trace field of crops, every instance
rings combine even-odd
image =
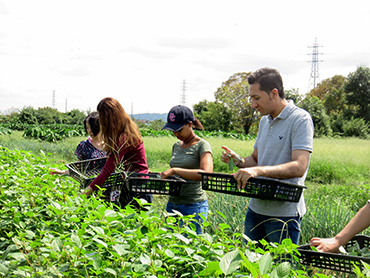
[[[308,271],[298,266],[293,269],[283,261],[275,261],[284,254],[295,254],[296,249],[288,242],[276,247],[266,243],[265,250],[255,249],[253,243],[241,246],[243,225],[248,198],[209,192],[210,216],[205,226],[205,234],[199,238],[187,227],[179,228],[173,221],[165,222],[163,208],[167,197],[156,195],[154,206],[147,212],[138,213],[133,210],[118,210],[94,198],[86,199],[77,196],[78,184],[69,177],[57,177],[49,175],[47,170],[50,166],[63,167],[65,163],[73,161],[73,149],[83,137],[68,138],[56,143],[25,139],[22,132],[0,135],[1,150],[0,181],[0,208],[2,212],[0,219],[0,276],[7,277],[237,277],[302,277],[308,277]],[[305,194],[308,211],[302,222],[302,244],[307,242],[311,236],[331,236],[340,230],[369,197],[369,160],[370,141],[353,139],[315,139],[311,166]],[[177,139],[170,136],[145,136],[144,140],[150,169],[155,173],[167,169],[172,145]],[[220,163],[221,145],[227,145],[242,155],[249,155],[253,146],[253,140],[241,140],[211,137],[207,139],[213,148],[215,171],[229,173],[228,165]]]

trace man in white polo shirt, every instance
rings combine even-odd
[[[244,188],[248,179],[252,177],[267,177],[279,179],[288,182],[303,185],[307,174],[311,153],[313,149],[313,139],[314,129],[312,119],[308,112],[295,106],[293,102],[285,99],[284,89],[281,75],[276,69],[261,68],[248,77],[249,86],[249,94],[252,108],[257,109],[262,116],[259,125],[259,129],[253,152],[250,156],[242,158],[227,147],[223,146],[224,151],[221,158],[223,162],[228,163],[230,157],[235,161],[235,165],[240,168],[234,176],[240,187]],[[264,239],[268,241],[281,243],[282,239],[289,237],[293,243],[298,244],[300,232],[300,221],[306,210],[303,193],[298,203],[273,200],[266,200],[251,198],[249,204],[245,220],[245,233],[251,240],[259,240]]]

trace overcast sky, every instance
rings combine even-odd
[[[214,92],[234,73],[254,71],[265,66],[276,68],[282,73],[285,89],[297,88],[303,95],[310,87],[311,61],[312,47],[316,38],[320,46],[319,81],[340,74],[346,76],[360,66],[370,66],[369,0],[335,1],[236,0],[213,1],[193,0],[182,1],[172,0],[95,0],[0,0],[0,113],[12,108],[53,106],[53,94],[55,94],[55,108],[62,112],[73,109],[94,110],[101,99],[110,96],[119,100],[128,113],[167,113],[171,107],[181,102],[183,80],[186,82],[186,103],[189,107],[205,99],[214,101]]]

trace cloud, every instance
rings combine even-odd
[[[211,51],[214,49],[225,49],[229,48],[233,46],[232,40],[225,39],[219,38],[159,38],[157,41],[158,45],[169,48],[181,49],[185,48],[186,49],[206,51]]]
[[[129,47],[118,50],[118,52],[124,53],[129,52],[127,53],[132,53],[137,54],[144,57],[152,59],[166,60],[171,59],[177,56],[179,54],[177,53],[165,51],[159,51],[151,50],[140,47],[132,46],[133,47]]]
[[[65,76],[78,77],[83,77],[88,76],[92,73],[86,67],[80,66],[73,67],[73,66],[55,66],[51,68],[51,71],[53,71],[61,75]]]
[[[3,15],[9,15],[9,12],[7,8],[4,3],[1,3],[0,1],[0,14]]]

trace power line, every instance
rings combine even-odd
[[[319,60],[319,55],[321,55],[324,53],[319,53],[318,49],[323,46],[318,45],[317,38],[315,38],[315,41],[312,46],[308,46],[308,48],[312,48],[312,53],[311,53],[307,55],[311,55],[311,61],[307,61],[311,63],[311,71],[309,85],[308,91],[310,90],[311,86],[312,85],[313,85],[313,89],[316,88],[319,78],[319,62],[323,62],[323,60]]]

